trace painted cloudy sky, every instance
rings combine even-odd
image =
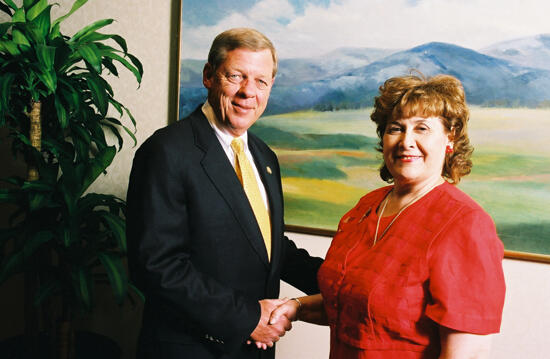
[[[445,42],[477,50],[498,42],[550,32],[548,17],[550,13],[550,2],[538,0],[240,0],[236,1],[212,0],[206,3],[202,0],[183,0],[182,35],[182,58],[206,59],[209,46],[216,34],[228,28],[244,26],[256,28],[263,32],[274,42],[281,58],[308,57],[320,55],[341,47],[363,47],[397,49],[404,49],[433,41]]]

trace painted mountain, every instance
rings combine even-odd
[[[481,50],[484,54],[503,59],[518,65],[543,69],[550,70],[550,34],[543,34],[535,36],[522,38],[498,43]]]
[[[550,105],[550,70],[523,65],[505,58],[499,58],[447,43],[432,42],[407,50],[394,52],[375,49],[344,49],[332,52],[321,58],[311,59],[291,59],[281,60],[279,74],[272,92],[266,114],[284,113],[298,110],[311,109],[324,111],[370,107],[380,85],[389,77],[407,74],[414,68],[427,75],[442,73],[454,75],[462,81],[466,90],[468,102],[473,105],[503,107],[537,107]],[[182,71],[186,75],[182,78],[180,98],[180,115],[185,116],[204,100],[206,92],[202,87],[201,74],[203,61],[183,60]],[[519,52],[523,47],[518,43],[505,46],[509,55],[514,48]],[[537,57],[533,50],[530,56]],[[541,34],[541,39],[548,39]]]
[[[340,48],[320,57],[306,59],[300,58],[280,59],[275,88],[281,88],[277,95],[272,95],[270,101],[279,96],[281,103],[286,98],[285,92],[295,86],[299,86],[327,78],[334,77],[351,69],[362,67],[396,52],[396,50],[361,48]],[[180,118],[194,110],[206,98],[206,91],[202,84],[202,71],[205,60],[183,59],[181,63],[180,74]],[[304,107],[299,104],[299,98],[298,102],[292,101],[292,106],[283,106],[283,108],[299,109]],[[274,110],[277,106],[270,105],[267,113],[280,113],[286,110]]]

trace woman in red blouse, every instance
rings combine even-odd
[[[489,358],[490,334],[499,332],[505,293],[505,286],[502,268],[503,246],[497,235],[492,219],[479,205],[455,186],[471,169],[470,156],[472,152],[466,129],[469,114],[462,84],[452,76],[440,75],[428,79],[412,76],[391,78],[381,86],[371,118],[376,124],[380,141],[378,150],[383,153],[384,162],[380,172],[382,179],[393,184],[367,193],[341,220],[324,263],[317,274],[322,294],[289,300],[272,314],[272,323],[284,314],[291,319],[331,325],[331,359],[433,359]]]

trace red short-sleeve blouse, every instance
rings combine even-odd
[[[405,210],[376,244],[372,246],[377,219],[376,210],[387,193],[391,190],[391,185],[365,195],[354,208],[344,215],[318,276],[331,329],[331,358],[406,359],[437,358],[440,352],[439,325],[465,332],[480,334],[499,332],[505,291],[504,277],[502,269],[503,245],[497,236],[494,224],[489,215],[469,197],[454,186],[445,182]],[[389,224],[391,218],[381,218],[380,231]]]

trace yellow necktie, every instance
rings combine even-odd
[[[243,149],[244,145],[242,139],[236,138],[232,141],[231,145],[236,157],[235,166],[235,170],[238,177],[243,186],[245,192],[252,208],[261,231],[266,247],[269,260],[271,253],[271,228],[269,215],[261,195],[257,181],[252,167]]]

